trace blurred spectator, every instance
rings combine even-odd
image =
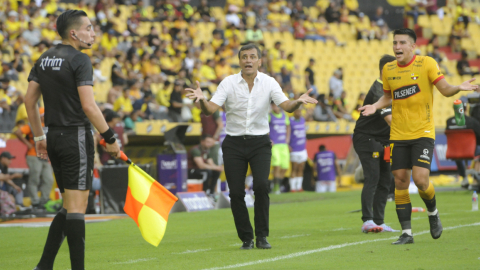
[[[212,83],[218,83],[218,79],[214,69],[215,65],[215,61],[211,59],[210,59],[208,60],[207,60],[206,64],[202,65],[201,69],[200,70],[200,81],[204,83],[207,83],[207,86]]]
[[[216,75],[219,81],[223,80],[226,77],[233,74],[233,72],[230,65],[227,64],[225,58],[221,58],[218,65],[215,68]]]
[[[306,89],[309,90],[310,88],[313,89],[312,94],[316,95],[318,91],[316,86],[315,85],[315,72],[313,71],[315,64],[315,59],[311,58],[309,61],[309,64],[305,70],[305,79]]]
[[[330,192],[336,192],[337,182],[339,187],[341,187],[341,169],[337,159],[335,153],[326,149],[325,145],[319,145],[319,152],[315,153],[314,162],[317,165],[313,167],[317,174],[315,191],[319,193]]]
[[[99,59],[95,59],[93,66],[94,66],[93,73],[94,84],[104,82],[107,80],[107,77],[103,76],[102,73],[101,68],[100,66],[101,62]]]
[[[304,25],[304,21],[305,23],[304,17],[300,17],[293,25],[294,33],[294,38],[302,40],[305,39],[307,31],[306,27]]]
[[[152,119],[153,115],[150,107],[152,101],[153,102],[154,101],[154,97],[152,93],[150,91],[146,91],[142,98],[138,99],[134,102],[132,106],[135,111],[141,111],[140,116],[144,119]]]
[[[246,31],[246,35],[245,39],[246,43],[254,43],[264,45],[264,40],[262,30],[259,29],[258,24],[255,24],[253,28],[254,29],[247,29]]]
[[[230,24],[234,24],[236,28],[243,28],[243,24],[240,18],[237,14],[237,13],[239,10],[239,8],[238,7],[234,5],[230,5],[228,8],[228,13],[227,13],[225,18],[226,22]]]
[[[22,188],[15,184],[12,179],[18,178],[22,178],[24,176],[20,173],[8,174],[9,167],[11,163],[11,160],[15,158],[15,156],[12,156],[10,152],[4,150],[0,155],[0,190],[7,192],[15,198],[15,203],[18,205],[23,206],[23,192]]]
[[[205,134],[207,135],[202,135],[201,139],[200,144],[191,148],[188,154],[188,179],[202,179],[204,183],[203,184],[203,189],[207,194],[211,196],[214,194],[216,185],[221,172],[223,171],[223,167],[215,164],[212,158],[212,154],[211,148],[215,145],[215,141],[211,135]]]
[[[464,21],[464,17],[459,17],[455,23],[452,27],[452,29],[450,39],[450,46],[452,47],[452,51],[455,52],[460,52],[461,50],[461,40],[464,38],[468,38],[469,34],[465,25],[463,22]]]
[[[2,61],[3,77],[8,80],[18,81],[18,72],[14,69],[13,68],[11,63],[3,62]]]
[[[476,72],[472,71],[472,70],[468,61],[468,55],[466,51],[462,51],[461,56],[461,60],[458,61],[456,66],[458,74],[461,75],[472,75],[470,76],[478,75],[479,73],[477,70]]]
[[[297,20],[301,18],[305,18],[306,17],[305,10],[304,12],[302,1],[298,0],[297,0],[292,10],[290,15],[293,20]]]
[[[126,82],[127,77],[126,76],[123,71],[123,62],[125,61],[125,57],[121,54],[118,54],[114,56],[116,60],[112,66],[111,73],[111,78],[112,84],[113,86],[118,85],[124,85]]]
[[[430,15],[436,15],[438,10],[437,0],[427,0],[426,9],[427,13]]]
[[[179,10],[182,13],[183,17],[186,21],[190,21],[190,20],[194,13],[194,11],[193,7],[189,4],[190,0],[181,0],[181,4]]]
[[[53,184],[53,173],[51,165],[47,160],[44,160],[37,157],[37,153],[35,147],[34,136],[32,131],[30,125],[23,124],[19,126],[15,133],[18,139],[27,146],[26,160],[29,170],[29,174],[27,186],[28,193],[31,199],[32,208],[45,209],[43,205],[49,201],[50,194]],[[39,110],[42,126],[44,126],[44,109],[42,106]],[[38,197],[38,191],[41,191],[41,198]]]
[[[34,27],[33,23],[32,22],[28,22],[28,29],[27,29],[22,33],[22,37],[24,37],[31,46],[33,46],[39,43],[41,39],[41,31]]]
[[[335,99],[334,101],[333,108],[332,107],[333,112],[337,118],[342,118],[350,121],[353,120],[352,117],[348,111],[346,107],[346,93],[347,92],[343,91],[340,96],[340,97]]]
[[[281,58],[281,54],[280,50],[282,42],[278,41],[274,43],[274,48],[270,49],[268,53],[268,67],[271,73],[272,72],[273,74],[274,70],[274,63],[275,61],[279,61]],[[281,72],[280,71],[280,68],[279,67],[277,73]]]
[[[325,101],[325,96],[324,94],[320,94],[317,98],[318,102],[314,109],[313,116],[314,121],[327,122],[333,121],[331,122],[337,122],[336,116],[333,113],[331,107],[326,104]]]
[[[183,81],[176,80],[178,81],[175,81],[174,88],[170,96],[170,105],[168,114],[170,118],[171,118],[173,122],[184,122],[184,120],[181,115],[183,107],[187,105],[183,104],[182,92],[185,87],[185,86]]]
[[[132,103],[130,97],[130,90],[128,87],[123,89],[123,95],[117,98],[113,105],[113,110],[123,116],[129,115],[133,110]]]
[[[328,7],[325,11],[325,17],[328,23],[332,23],[335,22],[339,23],[340,21],[340,10],[336,2],[337,1],[330,1],[330,3]]]
[[[427,3],[427,0],[407,0],[405,6],[404,10],[405,8],[406,15],[413,18],[414,25],[417,25],[419,15],[423,15],[427,12],[425,8]]]
[[[333,93],[334,99],[339,98],[344,89],[343,88],[343,83],[342,76],[343,76],[341,68],[337,68],[339,69],[335,70],[332,76],[329,81],[329,89],[330,93]]]
[[[201,0],[199,5],[196,9],[196,12],[199,13],[199,14],[203,21],[208,22],[211,20],[210,9],[209,5],[208,4],[208,0]]]

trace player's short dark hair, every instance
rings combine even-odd
[[[252,49],[256,49],[257,51],[257,53],[259,60],[262,56],[260,48],[255,44],[251,43],[241,47],[238,53],[238,57],[240,60],[241,56],[241,52],[244,51]]]
[[[396,60],[396,58],[394,56],[385,54],[385,55],[382,56],[379,62],[379,68],[380,72],[382,71],[384,66],[388,63]]]
[[[407,35],[413,39],[414,43],[416,43],[417,37],[415,33],[412,29],[406,28],[400,28],[402,29],[398,29],[394,30],[393,35]]]
[[[319,151],[325,151],[326,149],[325,144],[324,146],[323,144],[319,146]]]
[[[67,39],[68,35],[68,31],[72,28],[79,28],[82,22],[81,19],[83,17],[88,17],[86,13],[84,11],[80,10],[68,10],[64,12],[57,18],[56,28],[57,26],[57,31],[61,37],[63,39]]]

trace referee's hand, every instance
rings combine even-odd
[[[116,158],[120,158],[121,154],[120,148],[116,140],[113,144],[109,144],[107,143],[105,147],[107,153],[111,155],[112,157]]]
[[[36,149],[37,157],[44,160],[48,160],[47,148],[46,139],[36,142]]]
[[[361,112],[362,112],[363,117],[364,116],[368,116],[374,114],[376,111],[376,107],[373,105],[367,105],[363,106],[357,109]]]

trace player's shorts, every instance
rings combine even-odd
[[[65,189],[76,190],[90,190],[92,185],[94,158],[94,142],[91,128],[81,126],[79,127],[49,127],[47,135],[47,152],[52,165],[59,191],[63,193]]]
[[[430,170],[432,160],[433,156],[434,144],[434,139],[430,138],[421,138],[417,139],[411,140],[394,141],[390,141],[390,154],[391,170],[406,169],[410,169],[415,166],[426,168]]]
[[[290,165],[290,157],[289,146],[286,144],[274,144],[272,147],[272,157],[271,166],[275,167],[279,166],[283,169],[289,169]]]
[[[290,154],[290,158],[291,162],[298,163],[302,163],[306,161],[307,161],[308,157],[307,150],[305,149],[301,151],[291,152]]]

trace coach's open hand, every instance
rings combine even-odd
[[[196,81],[197,87],[197,89],[187,88],[184,90],[191,92],[187,94],[186,93],[186,98],[187,97],[192,100],[195,100],[195,102],[199,102],[201,99],[205,99],[205,98],[202,91],[200,87],[200,85],[199,81]]]
[[[36,142],[36,149],[37,157],[39,157],[41,159],[48,160],[47,148],[46,139]]]
[[[309,90],[298,98],[298,101],[303,103],[304,104],[308,104],[308,103],[312,104],[316,104],[319,102],[316,99],[309,96],[310,92],[314,91],[313,90],[311,87]]]

